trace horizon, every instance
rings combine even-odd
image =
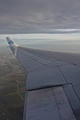
[[[51,51],[56,51],[67,52],[76,53],[80,53],[80,35],[79,33],[76,33],[72,34],[8,34],[0,35],[0,50],[3,51],[3,50],[6,51],[10,51],[9,47],[7,50],[8,43],[7,45],[6,37],[8,36],[12,38],[15,42],[21,46],[31,48],[46,50]]]

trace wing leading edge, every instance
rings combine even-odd
[[[57,120],[67,119],[68,120],[77,120],[75,119],[80,120],[80,67],[74,64],[71,64],[70,54],[66,54],[67,57],[69,57],[69,59],[67,58],[68,59],[67,62],[63,62],[61,58],[61,60],[54,59],[55,54],[54,52],[46,54],[47,53],[46,51],[42,51],[25,48],[19,46],[14,43],[13,40],[7,37],[7,40],[10,47],[13,53],[28,73],[26,85],[26,90],[27,90],[25,95],[24,114],[23,120],[37,120],[41,119],[52,120],[53,118]],[[60,53],[58,54],[57,52],[55,53],[59,55]],[[70,62],[68,61],[70,58]],[[66,109],[63,108],[66,107]],[[38,114],[35,113],[37,112]],[[69,91],[70,89],[70,93]],[[75,116],[74,114],[75,112]],[[76,119],[75,117],[76,115]]]

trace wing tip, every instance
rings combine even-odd
[[[16,45],[17,47],[20,46],[16,44],[11,37],[6,37],[7,40],[9,45],[11,45],[13,43],[15,47]]]
[[[9,37],[6,37],[6,38],[8,41],[13,40]]]

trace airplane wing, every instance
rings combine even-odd
[[[24,111],[23,120],[67,120],[80,120],[80,56],[79,54],[75,54],[58,52],[53,52],[40,50],[27,48],[21,47],[14,42],[11,38],[7,37],[6,38],[11,49],[13,53],[22,65],[27,72],[28,73],[26,83],[26,91],[25,96]]]

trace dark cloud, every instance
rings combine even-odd
[[[0,31],[1,35],[3,33],[55,33],[59,32],[61,33],[68,32],[79,32],[79,30],[71,31],[57,31],[54,29],[80,29],[80,0],[23,0],[0,0]]]

